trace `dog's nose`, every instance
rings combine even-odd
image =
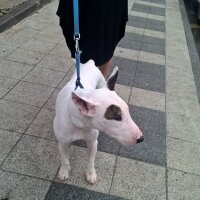
[[[144,136],[142,136],[136,140],[136,143],[139,143],[143,141],[144,140]]]

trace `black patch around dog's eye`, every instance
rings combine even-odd
[[[122,119],[121,115],[121,111],[120,107],[119,107],[115,105],[110,105],[107,109],[104,115],[105,118],[109,120],[114,120],[121,121]]]

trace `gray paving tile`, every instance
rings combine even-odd
[[[144,30],[145,29],[141,28],[130,26],[127,25],[126,27],[126,31],[125,36],[126,38],[126,34],[129,33],[133,33],[139,35],[143,35],[144,34]]]
[[[67,73],[67,74],[60,84],[59,84],[57,88],[61,89],[62,88],[63,88],[70,79],[73,73],[74,73],[75,67],[74,66],[71,68],[70,69]]]
[[[55,110],[55,104],[57,96],[60,90],[61,89],[55,89],[55,90],[51,96],[48,100],[46,104],[45,103],[44,108],[46,108],[50,109]]]
[[[194,83],[194,77],[192,69],[191,69],[189,65],[187,68],[177,66],[173,67],[175,66],[170,67],[172,66],[167,66],[166,69],[166,74],[168,82],[170,82],[174,80],[175,81],[183,83],[190,83],[191,89],[192,87],[192,83]]]
[[[164,80],[160,77],[153,76],[152,74],[141,73],[137,73],[136,71],[136,75],[132,84],[132,86],[148,90],[156,91],[159,92],[164,93],[165,89],[165,84]]]
[[[165,39],[165,33],[163,32],[157,31],[146,29],[145,28],[144,35],[148,36],[153,37],[164,39]]]
[[[132,87],[130,100],[129,103],[130,104],[137,106],[151,109],[160,111],[165,112],[165,95],[161,93],[137,88]]]
[[[98,139],[98,151],[100,151],[112,154],[118,155],[119,147],[119,143],[117,141],[103,133],[100,133]],[[85,141],[81,140],[77,141],[76,141],[71,144],[82,147],[86,147],[86,145]]]
[[[192,78],[190,82],[189,81],[185,82],[183,82],[180,80],[184,78],[182,77],[180,77],[180,79],[175,80],[174,81],[173,76],[169,76],[167,72],[166,73],[166,81],[167,85],[166,90],[166,96],[173,96],[177,98],[181,98],[186,99],[193,100],[197,99],[197,90],[194,81],[192,81]],[[186,77],[185,80],[187,80]]]
[[[119,73],[117,81],[118,84],[121,84],[130,86],[133,80],[135,73],[136,69],[137,61],[135,61],[128,59],[116,57],[114,57],[112,66],[114,67],[117,66],[119,67]]]
[[[49,87],[41,85],[34,84],[26,82],[20,82],[4,97],[5,99],[22,103],[31,105],[36,106],[42,107],[42,106],[48,99],[52,93],[54,89],[54,88]]]
[[[53,129],[53,119],[55,114],[54,110],[46,109],[41,109],[41,110],[37,116],[33,121],[32,123],[29,127],[27,131],[25,132],[26,134],[35,136],[47,139],[56,140],[56,138]]]
[[[119,150],[119,146],[120,146],[118,141],[117,141],[103,133],[100,133],[100,134],[98,138],[98,150],[104,152],[113,154],[117,155]]]
[[[18,28],[21,30],[19,31],[18,32],[14,34],[14,36],[19,37],[25,38],[23,39],[25,40],[29,40],[30,39],[38,33],[39,32],[29,28],[20,28],[22,27]]]
[[[1,76],[17,79],[22,79],[33,67],[32,65],[28,65],[23,63],[19,63],[11,61],[5,60],[0,60],[0,72]]]
[[[35,199],[36,200],[40,200],[44,199],[47,192],[51,183],[51,182],[35,178],[31,178],[26,176],[21,175],[2,171],[0,171],[0,189],[1,187],[0,194],[0,199],[4,199],[27,200]]]
[[[136,3],[135,2],[133,7],[132,10],[146,13],[151,14],[162,16],[165,16],[165,9],[163,8],[156,7],[147,5],[143,5]]]
[[[141,17],[131,16],[129,15],[128,19],[129,17],[129,19],[127,23],[128,26],[131,26],[141,28],[145,28],[147,19]]]
[[[22,46],[24,44],[31,38],[36,34],[37,34],[37,32],[33,30],[27,29],[22,29],[22,30],[14,34],[2,43],[5,45],[5,46],[15,48]]]
[[[39,31],[43,30],[44,28],[48,26],[48,23],[40,18],[39,20],[35,20],[27,18],[27,19],[20,23],[21,26],[24,27],[34,30]]]
[[[57,199],[62,200],[100,200],[125,200],[125,198],[122,198],[115,196],[89,190],[74,186],[66,184],[61,183],[53,182],[46,196],[46,199],[44,200],[53,200]]]
[[[0,103],[0,128],[16,132],[23,133],[27,128],[38,112],[39,110],[39,108],[33,106],[21,104],[21,103],[12,102],[4,100],[1,100]]]
[[[147,19],[146,25],[146,29],[155,30],[156,31],[165,32],[165,23],[162,21],[157,20],[153,19]]]
[[[136,73],[132,86],[141,88],[154,91],[160,92],[164,93],[165,89],[165,66],[161,65],[138,61],[137,69]]]
[[[148,14],[143,12],[136,11],[134,10],[135,11],[131,10],[129,11],[129,15],[134,16],[146,18],[148,17]]]
[[[71,54],[68,48],[67,49],[67,45],[65,43],[63,44],[56,44],[53,49],[49,52],[49,54],[59,56],[64,57],[68,59],[72,58],[71,57]]]
[[[63,39],[63,36],[60,34],[53,32],[47,32],[45,33],[41,32],[34,37],[34,38],[38,40],[41,40],[42,41],[51,43],[56,44],[62,39]]]
[[[19,80],[13,79],[12,79],[5,77],[0,77],[0,98],[2,98],[7,92],[13,88],[18,81]]]
[[[154,76],[158,76],[164,79],[165,77],[165,67],[164,65],[160,65],[146,62],[138,61],[137,70],[138,73],[142,73],[151,74]]]
[[[195,175],[200,175],[200,145],[172,138],[167,137],[167,166],[173,169],[175,169],[190,173],[197,174]]]
[[[47,55],[47,57],[46,55],[38,65],[38,67],[46,68],[55,70],[63,72],[68,72],[70,68],[71,68],[73,64],[74,66],[74,61],[73,63],[72,59],[60,58],[62,57],[51,55]]]
[[[44,54],[37,52],[33,51],[20,48],[17,49],[11,54],[6,58],[9,60],[14,61],[27,64],[33,65],[39,63],[39,62],[44,56]]]
[[[142,42],[143,38],[143,34],[138,34],[134,33],[126,32],[124,38],[130,41]]]
[[[200,195],[200,191],[199,187],[200,183],[200,177],[198,176],[197,176],[183,172],[182,172],[175,170],[168,169],[168,198],[171,199],[181,200],[185,199],[198,200]]]
[[[41,41],[33,38],[34,39],[32,39],[25,43],[22,47],[23,48],[30,50],[36,51],[39,52],[46,54],[56,45],[51,43]]]
[[[166,0],[150,0],[151,3],[166,4]]]
[[[124,38],[124,39],[121,40],[118,44],[119,47],[121,47],[129,49],[133,49],[139,51],[140,51],[141,47],[141,42],[131,41]]]
[[[120,47],[117,46],[114,53],[114,56],[123,58],[132,60],[136,61],[138,60],[139,54],[140,52],[136,50],[130,49],[128,49]]]
[[[118,95],[127,103],[128,103],[131,90],[131,87],[119,84],[116,84],[115,86],[115,90]]]
[[[166,112],[169,113],[173,113],[179,115],[186,116],[184,117],[194,118],[198,120],[200,120],[200,108],[198,100],[194,100],[179,98],[172,96],[167,95],[166,98]]]
[[[0,128],[0,143],[1,141],[0,150],[0,165],[14,146],[21,136],[21,134],[20,133],[5,131],[7,130],[1,130]]]
[[[146,162],[162,166],[166,166],[166,127],[165,122],[166,120],[165,113],[162,112],[149,109],[130,105],[129,107],[130,109],[130,113],[133,119],[140,128],[143,133],[145,138],[143,142],[139,144],[127,147],[125,147],[121,146],[119,153],[119,155],[132,159],[135,159]]]
[[[6,46],[2,44],[0,44],[0,58],[4,58],[10,54],[10,53],[14,51],[15,48],[11,47],[13,46]]]
[[[140,51],[140,53],[138,59],[139,61],[152,63],[161,65],[165,65],[166,60],[164,55],[151,53],[149,52]]]
[[[194,143],[199,143],[200,145],[200,127],[199,120],[182,116],[168,113],[167,116],[167,136],[173,137],[178,139],[183,140]]]
[[[53,180],[56,174],[60,164],[59,160],[59,156],[57,148],[57,143],[54,141],[46,140],[26,135],[24,135],[17,145],[10,154],[2,166],[2,169],[11,171],[26,175],[29,175],[37,177],[46,179]]]
[[[165,40],[160,38],[153,37],[144,35],[142,42],[147,43],[154,44],[155,45],[159,45],[164,47],[165,45]]]
[[[141,48],[142,51],[147,52],[158,54],[165,55],[165,47],[164,46],[151,44],[146,43],[142,43]]]
[[[33,83],[40,84],[52,87],[57,87],[60,83],[64,77],[65,75],[65,73],[53,70],[37,67],[35,68],[22,80]]]
[[[165,16],[156,15],[152,14],[148,14],[148,18],[150,19],[154,19],[162,21],[165,21]],[[161,7],[164,5],[160,5],[156,4],[157,5],[159,5],[155,7]],[[154,6],[153,3],[152,6]]]
[[[114,176],[111,190],[111,194],[123,197],[134,200],[143,199],[154,199],[165,200],[166,198],[165,174],[165,168],[163,167],[153,165],[124,158],[118,157]]]
[[[85,171],[86,167],[87,159],[86,149],[72,145],[70,148],[70,153],[69,157],[71,169],[69,179],[65,182],[68,184],[75,185],[79,187],[105,193],[108,194],[111,186],[111,184],[114,168],[116,157],[115,155],[107,154],[103,152],[97,152],[95,160],[95,165],[97,176],[97,182],[94,186],[86,182],[85,177]]]

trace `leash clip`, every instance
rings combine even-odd
[[[76,53],[79,52],[79,39],[76,38],[75,41],[75,47]]]

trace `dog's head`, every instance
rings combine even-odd
[[[112,73],[107,81],[107,88],[102,88],[91,91],[88,91],[84,89],[79,89],[73,92],[72,93],[72,99],[75,104],[82,115],[90,119],[91,119],[91,123],[93,128],[97,129],[116,139],[123,144],[128,145],[141,142],[143,139],[142,133],[138,127],[132,119],[130,115],[128,105],[118,96],[114,90],[115,83],[117,79],[118,73],[118,69],[116,66]]]

